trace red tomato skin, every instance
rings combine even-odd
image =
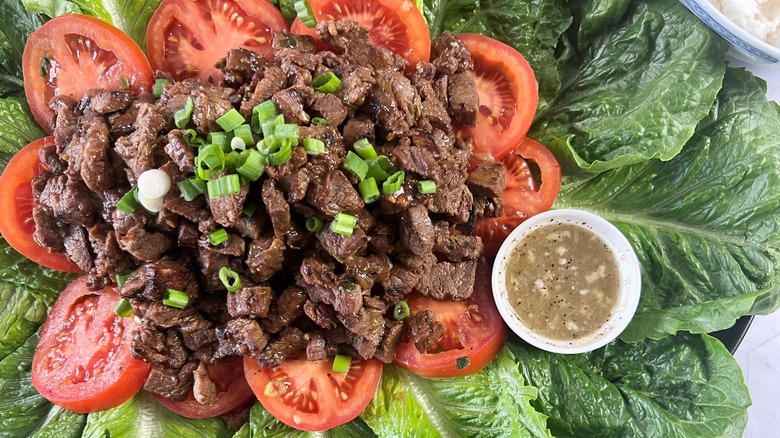
[[[475,153],[490,152],[496,160],[500,160],[516,147],[528,131],[534,118],[538,103],[538,84],[533,70],[523,56],[512,47],[494,39],[480,34],[460,34],[456,36],[465,43],[471,54],[474,61],[474,75],[480,102],[480,106],[475,127],[459,126],[459,135],[464,138],[471,137],[473,141],[473,149]],[[501,83],[510,89],[494,90],[495,83],[490,82],[498,77]],[[501,90],[505,95],[497,95]]]
[[[142,387],[150,368],[145,362],[133,358],[130,346],[134,332],[138,327],[133,318],[121,318],[112,311],[121,297],[110,287],[97,291],[89,291],[85,277],[80,277],[66,288],[55,303],[42,329],[39,343],[33,358],[32,371],[32,385],[49,401],[63,408],[79,413],[92,413],[117,407],[134,396]],[[105,336],[115,336],[119,334],[119,339],[108,339],[109,345],[105,345]],[[103,356],[93,356],[99,348]],[[95,373],[95,367],[102,367],[102,372]]]
[[[165,71],[178,81],[193,76],[207,82],[220,83],[223,74],[215,65],[229,49],[243,48],[259,52],[269,59],[273,57],[271,45],[273,31],[288,30],[286,21],[278,9],[265,0],[163,0],[150,20],[146,36],[150,64],[156,70]],[[259,32],[263,35],[250,43],[247,29],[238,29],[234,27],[235,22],[221,12],[224,7],[231,8],[230,13],[235,12],[242,16],[242,22],[245,26],[250,18],[254,18],[253,28],[262,28]],[[169,38],[180,31],[196,39],[195,45],[190,39],[177,35],[175,40],[182,46],[168,47]]]
[[[478,266],[473,296],[462,303],[451,301],[438,301],[418,295],[413,296],[408,300],[412,314],[425,309],[433,311],[439,321],[445,324],[448,332],[445,336],[459,341],[463,348],[451,349],[436,353],[419,353],[409,332],[397,349],[394,363],[422,377],[437,378],[459,377],[472,374],[482,369],[492,361],[507,341],[508,329],[500,315],[493,299],[490,278],[490,265],[482,261]],[[463,314],[453,315],[460,308],[466,308],[477,304],[478,312],[469,311]],[[457,360],[465,357],[469,359],[468,365],[458,368]],[[480,321],[477,321],[475,315],[479,315]]]
[[[11,247],[32,261],[48,268],[64,272],[76,273],[82,271],[78,266],[63,255],[49,252],[34,241],[33,236],[35,229],[32,213],[34,204],[31,183],[32,179],[40,173],[41,165],[39,155],[41,149],[54,144],[54,138],[50,136],[31,142],[13,156],[0,176],[0,203],[5,206],[5,212],[0,217],[0,232]]]
[[[125,84],[138,93],[152,89],[154,74],[144,52],[129,36],[111,25],[97,18],[79,14],[66,14],[53,18],[29,35],[23,54],[22,61],[24,78],[25,94],[35,119],[49,133],[53,132],[54,111],[49,108],[49,100],[56,95],[66,95],[77,101],[82,98],[87,90],[97,88],[112,90],[121,89]],[[101,50],[100,54],[108,58],[115,57],[117,62],[110,70],[106,70],[101,74],[95,70],[105,58],[96,60],[92,58],[73,61],[69,46],[73,41],[65,41],[74,36],[87,38]],[[50,59],[46,79],[42,75],[42,60],[44,56]],[[56,89],[49,80],[53,68],[56,74]]]

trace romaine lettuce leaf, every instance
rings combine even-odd
[[[43,302],[46,306],[51,306],[64,288],[79,275],[77,274],[64,273],[45,268],[27,259],[13,249],[4,239],[0,236],[0,281],[18,285]]]
[[[52,406],[50,411],[47,415],[46,420],[30,438],[76,438],[81,437],[86,423],[87,415],[77,413],[60,408],[56,406]]]
[[[691,136],[698,122],[707,114],[721,86],[725,68],[724,56],[728,45],[674,0],[659,0],[651,2],[634,2],[621,25],[594,40],[576,69],[568,69],[560,95],[547,107],[538,113],[530,135],[553,149],[569,174],[581,168],[594,173],[655,158],[666,160],[673,158]]]
[[[44,20],[40,15],[25,11],[20,0],[3,0],[0,4],[0,50],[0,97],[6,97],[10,95],[19,95],[23,94],[22,54],[29,34],[43,24]]]
[[[245,432],[239,431],[236,438],[240,438],[239,434],[244,433],[243,437],[284,438],[370,438],[376,436],[372,430],[359,418],[345,424],[323,432],[305,432],[290,427],[282,423],[274,417],[257,401],[253,406],[250,413],[250,418]]]
[[[14,98],[0,99],[0,173],[4,168],[7,163],[13,155],[28,143],[46,135],[34,119],[25,100]],[[2,43],[0,40],[0,47]]]
[[[67,13],[81,13],[99,18],[115,26],[127,34],[137,42],[142,49],[146,50],[146,31],[150,18],[162,0],[21,0],[28,11],[42,13],[52,18]]]
[[[709,335],[680,334],[660,340],[629,344],[617,341],[591,353],[576,355],[560,355],[541,351],[513,339],[509,343],[529,383],[539,389],[539,397],[531,402],[534,407],[549,416],[548,425],[555,437],[636,437],[645,436],[668,437],[740,437],[745,426],[750,399],[739,365],[719,341]]]
[[[23,345],[26,340],[36,332],[38,328],[45,320],[47,313],[47,306],[43,302],[18,286],[4,282],[0,282],[0,361]]]
[[[441,379],[426,379],[394,366],[386,366],[377,394],[361,416],[380,437],[477,437],[500,436],[523,437],[546,437],[550,436],[545,424],[545,416],[540,414],[528,403],[537,397],[537,389],[527,385],[508,349],[504,348],[493,362],[480,372],[465,377]]]
[[[724,87],[710,113],[700,124],[695,134],[680,154],[668,163],[654,160],[604,173],[582,184],[572,184],[564,188],[555,206],[580,208],[594,212],[613,222],[627,237],[635,249],[642,265],[643,289],[638,312],[621,338],[628,341],[636,341],[648,337],[655,339],[684,330],[696,333],[706,333],[731,327],[738,318],[752,312],[767,312],[775,310],[778,300],[765,300],[763,308],[754,308],[754,302],[763,295],[777,296],[780,282],[780,197],[777,193],[780,181],[780,144],[777,140],[777,128],[780,124],[780,106],[766,100],[764,83],[743,70],[729,70],[724,81]]]

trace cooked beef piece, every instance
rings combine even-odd
[[[371,290],[374,283],[385,281],[389,276],[393,265],[386,254],[370,254],[364,257],[354,256],[349,258],[344,261],[345,269],[345,277],[355,282],[364,290]]]
[[[358,140],[364,138],[366,138],[373,143],[375,138],[375,126],[373,121],[363,116],[357,116],[348,119],[343,129],[344,140],[349,144],[352,144]]]
[[[173,242],[170,236],[162,233],[148,231],[140,224],[136,224],[126,231],[117,233],[117,240],[121,248],[140,261],[151,262],[160,259],[164,253],[170,250],[173,246]]]
[[[291,225],[290,208],[282,193],[276,187],[274,180],[268,179],[264,181],[262,188],[262,199],[268,212],[274,231],[274,235],[278,238],[282,238],[289,229]]]
[[[378,221],[369,233],[369,250],[376,254],[391,254],[395,243],[396,225],[383,221]]]
[[[340,320],[349,331],[351,333],[357,336],[351,336],[351,344],[363,359],[368,359],[373,358],[384,333],[384,319],[381,312],[364,308],[361,307],[355,316],[345,316],[339,315]]]
[[[49,108],[55,112],[54,126],[43,127],[48,131],[53,131],[55,142],[58,146],[62,145],[66,145],[70,143],[73,136],[77,129],[77,117],[74,111],[77,102],[68,96],[61,95],[53,97],[49,103]],[[59,148],[57,152],[62,152]]]
[[[63,240],[63,245],[69,259],[78,265],[83,271],[88,272],[93,268],[94,264],[93,256],[91,253],[86,230],[82,226],[76,225],[68,225],[66,234]]]
[[[404,183],[401,189],[391,194],[382,194],[379,205],[381,213],[388,215],[395,215],[404,211],[410,207],[415,201],[416,186],[416,181],[408,178]]]
[[[64,173],[66,170],[67,163],[61,159],[57,153],[55,145],[44,145],[39,152],[39,160],[51,173],[56,175]]]
[[[127,279],[124,285],[118,288],[118,292],[125,297],[140,297],[152,301],[161,301],[167,289],[172,289],[184,292],[190,297],[190,301],[194,301],[198,296],[199,287],[191,271],[180,263],[170,260],[163,260],[145,264],[136,269]]]
[[[39,245],[51,251],[60,252],[64,252],[64,248],[63,239],[65,236],[64,230],[57,225],[50,208],[41,204],[37,204],[33,209],[33,218],[36,225],[33,237],[34,241]]]
[[[219,346],[215,354],[216,358],[221,358],[240,355],[254,357],[258,357],[261,352],[268,343],[268,335],[264,333],[257,321],[245,318],[238,318],[230,320],[224,327],[216,328],[216,335],[218,340]]]
[[[394,265],[391,270],[388,278],[380,282],[383,290],[382,300],[389,306],[393,306],[398,301],[402,299],[414,289],[420,279],[418,275],[411,271],[399,265]]]
[[[468,175],[466,182],[470,191],[476,196],[489,197],[500,197],[505,189],[506,185],[504,170],[504,165],[499,162],[486,162],[477,166],[473,172]]]
[[[431,150],[420,147],[403,145],[395,148],[392,154],[393,161],[402,170],[416,174],[423,179],[428,179],[433,178],[437,165],[436,158]]]
[[[202,86],[192,91],[191,95],[193,99],[194,106],[191,119],[200,132],[209,132],[222,130],[215,120],[234,108],[229,95],[229,88],[222,88],[212,85]]]
[[[270,236],[253,241],[250,245],[246,261],[251,278],[257,282],[264,282],[270,279],[273,275],[282,270],[284,259],[283,254],[286,247],[282,240],[274,236]]]
[[[93,224],[95,220],[96,207],[93,201],[89,190],[83,182],[72,179],[68,179],[65,175],[55,176],[48,180],[37,202],[50,208],[53,216],[56,220],[66,223],[73,224],[78,224],[88,226]]]
[[[416,313],[409,318],[408,322],[412,337],[415,343],[415,346],[420,353],[427,353],[434,345],[440,341],[446,331],[446,327],[441,322],[437,321],[433,312],[429,310],[425,310]]]
[[[423,275],[421,275],[420,280],[416,286],[417,290],[424,295],[436,299],[462,300],[470,297],[473,290],[475,280],[477,261],[473,260],[453,263],[449,262],[439,262],[435,264]]]
[[[192,351],[196,351],[204,347],[217,341],[216,330],[212,328],[210,329],[203,329],[194,331],[184,338],[185,346]]]
[[[347,117],[349,111],[340,98],[333,94],[327,94],[316,92],[307,100],[307,105],[312,115],[321,117],[327,120],[328,125],[337,126],[341,125]]]
[[[475,126],[477,113],[479,106],[479,98],[477,94],[476,87],[472,73],[468,71],[465,71],[456,73],[449,77],[448,86],[448,93],[449,113],[453,119],[464,125],[471,126]]]
[[[353,39],[347,42],[344,52],[344,57],[346,61],[354,65],[359,65],[371,68],[377,72],[384,71],[395,71],[402,72],[406,67],[407,63],[402,57],[383,47],[372,44],[369,39]]]
[[[193,396],[197,402],[203,405],[209,406],[213,405],[217,397],[217,389],[215,384],[210,377],[205,363],[201,361],[198,366],[193,372]]]
[[[185,365],[188,360],[188,352],[184,344],[182,335],[177,329],[170,328],[165,331],[164,339],[165,353],[167,360],[165,366],[168,368],[178,369]]]
[[[207,236],[201,237],[200,245],[207,245],[211,244],[211,248],[218,253],[235,257],[240,257],[244,255],[246,251],[246,242],[242,237],[234,233],[228,233],[228,240],[217,245],[212,245]]]
[[[295,357],[305,351],[308,341],[307,337],[299,328],[288,326],[272,340],[268,344],[258,357],[258,362],[261,368],[273,368],[279,366],[289,357]]]
[[[473,206],[474,210],[477,216],[481,216],[497,218],[503,216],[505,207],[504,201],[502,197],[490,198],[476,196],[474,197]]]
[[[89,272],[89,282],[97,288],[99,288],[99,282],[104,282],[103,287],[112,281],[113,273],[133,268],[134,266],[132,261],[128,255],[122,251],[116,239],[116,233],[107,226],[107,224],[97,225],[89,230],[90,239],[93,243],[93,247],[95,255],[94,265],[94,269]],[[105,234],[97,235],[92,231],[99,228],[104,228],[108,229]]]
[[[328,351],[326,339],[322,333],[317,332],[315,333],[311,333],[309,340],[306,347],[306,355],[307,359],[313,361],[326,359],[329,355],[328,356]]]
[[[344,173],[338,170],[334,170],[326,173],[321,179],[315,179],[311,185],[306,197],[307,202],[318,209],[327,216],[331,218],[340,212],[349,212],[354,213],[359,211],[364,207],[364,203],[361,197]]]
[[[88,103],[78,104],[84,107],[88,106],[90,110],[100,114],[107,114],[119,111],[123,111],[129,108],[135,98],[135,93],[131,90],[119,90],[103,91],[92,90],[81,100],[88,99]]]
[[[435,233],[433,251],[443,254],[451,261],[472,260],[478,259],[482,254],[484,248],[480,236],[470,236],[461,234],[456,228],[450,228],[449,222],[443,221],[434,223]]]
[[[233,293],[228,293],[227,298],[227,309],[230,315],[234,317],[248,317],[255,318],[267,316],[273,296],[273,291],[270,287],[264,286],[245,286]]]
[[[350,40],[368,40],[369,36],[368,31],[366,28],[351,20],[339,20],[337,21],[320,21],[317,25],[317,34],[321,40],[339,49],[344,50]]]
[[[277,64],[285,74],[287,78],[287,85],[291,86],[310,87],[313,77],[312,73],[317,67],[318,59],[316,55],[312,53],[308,53],[295,49],[282,47],[275,51],[274,59]]]
[[[96,117],[89,119],[82,124],[83,134],[80,136],[81,160],[79,167],[81,178],[89,189],[95,192],[101,192],[112,187],[116,184],[116,178],[113,172],[113,168],[108,155],[109,139],[109,129],[104,119]]]
[[[166,354],[165,334],[153,327],[143,326],[134,332],[131,344],[131,351],[134,358],[141,360],[154,366],[165,366],[169,360]]]
[[[195,153],[192,147],[187,144],[183,138],[181,130],[176,129],[169,132],[167,138],[168,142],[163,148],[168,155],[176,164],[182,173],[189,173],[195,171]]]
[[[198,224],[209,221],[211,217],[210,211],[207,209],[205,196],[200,196],[191,201],[187,201],[182,198],[177,188],[173,187],[164,198],[164,209],[179,215],[193,222]]]
[[[180,219],[177,234],[177,242],[180,247],[188,247],[195,248],[198,243],[199,234],[197,225],[190,221],[185,219]]]
[[[300,203],[305,198],[311,179],[311,173],[308,167],[303,167],[292,171],[288,174],[281,177],[277,180],[278,188],[286,195],[287,203],[292,204]]]
[[[147,324],[165,328],[178,327],[183,331],[187,333],[210,328],[212,324],[204,318],[195,307],[188,307],[184,309],[180,309],[166,305],[161,302],[154,302],[136,298],[131,298],[130,300],[134,313]]]
[[[366,100],[365,106],[372,118],[377,121],[377,126],[382,137],[386,140],[390,141],[408,135],[410,126],[406,121],[405,113],[400,107],[394,96],[393,83],[385,76],[377,76],[376,81],[373,85]]]
[[[208,198],[208,204],[214,219],[217,223],[225,227],[232,227],[236,222],[242,213],[249,190],[249,185],[242,185],[239,192],[230,195],[226,195],[215,198]],[[218,178],[226,175],[221,173],[215,177]]]
[[[224,59],[219,62],[218,66],[223,73],[224,77],[223,79],[225,83],[235,86],[239,86],[250,82],[257,71],[270,63],[262,54],[241,48],[237,48],[228,51]]]
[[[348,236],[346,235],[333,232],[329,227],[325,227],[320,231],[316,235],[322,247],[325,251],[336,259],[343,261],[365,250],[369,239],[358,225],[353,230],[352,234]]]
[[[304,98],[301,94],[303,89],[292,88],[288,88],[277,92],[273,95],[272,99],[287,123],[302,124],[308,124],[310,121],[310,117],[304,109]]]
[[[400,215],[398,232],[400,236],[400,242],[409,250],[414,254],[421,255],[428,253],[432,250],[434,242],[434,228],[426,208],[421,205],[415,205],[410,207]]]
[[[180,402],[186,400],[193,383],[193,371],[197,368],[197,364],[193,362],[189,362],[180,369],[163,369],[153,367],[148,374],[144,384],[144,389],[153,393],[159,394],[174,401]]]
[[[473,196],[463,182],[463,178],[458,174],[452,172],[443,174],[440,181],[437,181],[437,191],[430,197],[423,200],[424,205],[432,213],[440,213],[448,216],[452,223],[462,223],[467,221],[473,205]]]
[[[310,299],[316,303],[324,303],[332,305],[339,315],[348,316],[354,316],[362,306],[362,290],[357,284],[347,280],[342,280],[333,272],[334,268],[333,264],[317,256],[312,256],[303,260],[297,279],[297,284],[305,289]]]
[[[322,328],[329,329],[335,328],[339,323],[337,318],[335,309],[330,305],[322,302],[316,303],[308,299],[304,305],[304,313],[315,323]]]
[[[286,48],[289,49],[295,49],[304,53],[315,53],[315,41],[310,35],[296,35],[284,30],[282,31],[273,33],[272,46],[274,53]]]
[[[383,336],[379,344],[374,357],[388,364],[393,362],[395,358],[397,348],[402,340],[405,333],[405,327],[404,322],[387,319],[385,319],[384,332]]]
[[[303,306],[308,297],[303,289],[294,285],[290,285],[281,292],[272,303],[268,317],[261,321],[262,327],[266,332],[277,333],[303,314]]]
[[[432,42],[431,53],[432,64],[436,66],[437,72],[448,76],[461,71],[473,70],[473,63],[472,58],[465,44],[450,33],[445,32]]]
[[[205,290],[209,292],[220,290],[224,290],[224,286],[219,278],[219,270],[224,267],[228,267],[230,260],[229,256],[222,254],[214,249],[208,240],[200,239],[198,242],[198,251],[197,262],[200,272],[203,277],[204,281]]]
[[[375,81],[372,70],[363,66],[353,65],[346,65],[338,68],[336,74],[340,77],[342,82],[341,87],[334,95],[339,97],[344,103],[353,108],[358,108],[363,105],[370,90]]]
[[[127,164],[136,178],[145,171],[155,167],[155,156],[159,148],[157,140],[158,134],[173,124],[170,115],[165,108],[148,103],[140,103],[138,107],[137,117],[133,124],[133,132],[129,135],[118,138],[115,144],[115,150]]]
[[[380,313],[384,314],[388,310],[388,306],[383,302],[381,298],[374,296],[364,296],[364,305],[367,310],[374,310]]]
[[[266,216],[256,213],[251,217],[247,217],[243,215],[238,219],[234,225],[234,229],[243,237],[253,240],[257,240],[261,238],[264,227]]]

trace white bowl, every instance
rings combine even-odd
[[[571,209],[559,209],[542,213],[532,217],[520,224],[507,238],[498,251],[492,270],[492,287],[495,301],[498,309],[508,326],[521,338],[533,346],[556,353],[575,354],[594,350],[603,346],[615,339],[627,327],[635,312],[640,298],[641,288],[641,273],[637,256],[627,239],[614,225],[600,217],[584,211]],[[513,250],[530,232],[539,228],[560,223],[583,226],[601,238],[616,257],[620,274],[620,286],[618,302],[606,323],[593,333],[579,339],[561,340],[548,338],[532,330],[521,318],[510,302],[506,281],[507,263]]]
[[[730,55],[743,61],[754,64],[780,64],[780,49],[754,36],[737,25],[727,17],[714,5],[708,0],[680,0],[682,4],[714,31],[731,44]]]

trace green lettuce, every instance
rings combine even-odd
[[[698,122],[707,114],[721,86],[725,68],[724,56],[728,45],[674,0],[660,0],[652,2],[634,2],[622,24],[593,40],[576,69],[568,69],[563,81],[565,85],[557,98],[538,113],[530,135],[552,149],[561,161],[569,175],[581,168],[591,172],[599,172],[656,158],[668,160],[675,156],[692,134]],[[596,29],[587,29],[588,33],[595,33]]]
[[[535,408],[549,416],[548,425],[555,437],[633,437],[646,436],[669,437],[739,437],[745,427],[750,399],[739,365],[719,341],[707,335],[681,334],[660,340],[629,344],[618,341],[591,353],[576,355],[559,355],[542,351],[513,340],[509,342],[529,383],[539,389],[539,398],[530,402]]]
[[[25,100],[17,98],[0,99],[0,173],[13,155],[28,143],[46,135],[37,123],[30,112],[29,106]]]
[[[523,437],[550,437],[545,422],[546,417],[536,412],[529,402],[537,397],[537,389],[526,384],[511,353],[505,347],[495,360],[480,372],[464,377],[441,379],[426,379],[394,366],[386,366],[377,394],[361,416],[380,437],[396,437],[428,436],[433,437],[477,437],[500,436]]]
[[[22,54],[29,34],[44,23],[43,17],[35,13],[26,11],[19,0],[3,0],[0,4],[0,48],[0,98],[12,95],[23,95]]]
[[[247,438],[251,437],[274,438],[370,438],[376,436],[371,428],[370,428],[359,418],[340,426],[331,429],[324,432],[306,432],[295,429],[282,423],[274,417],[257,401],[251,409],[249,422],[237,433],[235,438]]]

